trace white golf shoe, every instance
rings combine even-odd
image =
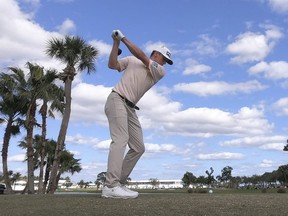
[[[104,186],[104,188],[102,190],[102,197],[107,198],[114,198],[127,199],[131,199],[139,197],[137,192],[128,192],[131,190],[124,190],[121,186],[117,186],[112,188],[110,188],[106,186]]]
[[[134,196],[138,197],[139,193],[135,191],[131,190],[125,185],[121,185],[121,188],[125,191],[129,193],[134,194]]]

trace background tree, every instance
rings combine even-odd
[[[39,126],[37,123],[36,118],[37,100],[47,99],[47,93],[51,91],[52,85],[54,88],[54,82],[57,77],[54,71],[49,71],[45,74],[44,68],[36,64],[32,64],[28,61],[26,65],[29,70],[27,78],[25,77],[24,72],[20,69],[14,68],[10,68],[14,73],[19,71],[20,76],[18,89],[21,90],[20,93],[22,97],[26,97],[29,101],[28,106],[28,110],[26,116],[25,126],[27,131],[27,171],[28,175],[27,190],[28,194],[34,194],[34,162],[33,155],[34,157],[33,140],[33,131],[35,126]]]
[[[33,174],[35,169],[39,168],[40,162],[39,160],[40,156],[40,151],[42,143],[42,137],[39,135],[35,135],[32,141],[33,151]],[[23,149],[26,149],[26,158],[25,160],[27,163],[28,159],[28,155],[27,150],[28,146],[27,137],[24,138],[24,139],[19,142],[18,146]],[[28,181],[27,184],[25,188],[22,192],[23,194],[27,192],[28,190]],[[35,180],[35,176],[33,181],[34,182]]]
[[[49,193],[54,193],[57,187],[57,175],[59,168],[60,159],[63,149],[71,112],[71,96],[72,82],[74,78],[78,71],[82,71],[87,70],[88,74],[93,71],[95,71],[95,61],[99,51],[90,45],[87,45],[83,39],[79,37],[75,36],[66,36],[62,39],[53,38],[49,40],[47,45],[46,54],[51,57],[54,57],[67,65],[63,71],[60,75],[60,79],[64,82],[65,100],[66,98],[65,108],[59,133],[57,143],[53,164],[51,172],[48,190]]]
[[[39,178],[38,193],[45,193],[43,178],[44,174],[44,170],[46,151],[45,153],[46,145],[46,139],[47,123],[46,122],[47,116],[54,118],[55,118],[54,113],[54,111],[59,111],[57,112],[63,113],[64,109],[64,90],[56,85],[54,81],[58,78],[55,70],[48,70],[45,75],[45,78],[50,80],[51,84],[47,86],[47,90],[45,95],[44,93],[41,99],[42,101],[42,105],[39,111],[39,112],[41,116],[42,122],[41,126],[42,138],[40,149],[40,154],[39,152],[40,157]]]
[[[64,178],[65,182],[63,185],[67,188],[65,189],[67,189],[73,185],[73,183],[71,181],[70,176],[69,178],[68,176]]]
[[[84,180],[82,179],[76,184],[81,188],[83,188],[86,184]]]
[[[196,182],[196,177],[192,174],[194,173],[188,172],[186,172],[183,177],[182,180],[184,189],[185,188],[187,188],[192,184]]]
[[[240,176],[234,176],[236,177],[232,177],[230,180],[229,184],[229,188],[235,188],[235,189],[239,188],[240,183],[241,185],[242,179]]]
[[[288,184],[287,180],[288,178],[288,165],[283,165],[279,166],[279,167],[277,171],[278,171],[278,181],[282,183],[283,186],[287,186]]]
[[[287,142],[285,146],[284,147],[283,151],[288,151],[288,140],[285,142]]]
[[[210,169],[210,173],[207,169],[205,172],[207,175],[207,184],[210,186],[215,180],[214,176],[212,175],[214,171],[214,170],[211,166]]]
[[[46,166],[44,173],[43,193],[45,193],[47,188],[48,182],[50,177],[50,173],[52,166],[54,158],[57,143],[56,141],[52,139],[48,139],[46,143],[45,149],[46,157],[45,155],[46,161],[44,162]]]
[[[20,172],[13,173],[12,171],[11,180],[11,184],[13,184],[18,180],[20,180],[22,175],[21,174]]]
[[[97,186],[97,191],[102,184],[103,186],[106,179],[106,172],[102,172],[98,174],[97,177],[97,181],[96,179],[95,183]]]
[[[217,176],[216,178],[221,182],[225,183],[225,184],[227,187],[229,182],[232,178],[232,172],[233,168],[229,166],[224,167],[221,171],[221,175]]]
[[[152,188],[154,189],[159,187],[159,180],[156,178],[151,178],[149,179],[151,186],[152,184]]]
[[[80,159],[75,159],[73,154],[70,152],[66,150],[64,150],[61,155],[60,159],[59,170],[57,174],[57,180],[56,182],[58,187],[59,178],[60,180],[61,174],[62,174],[66,172],[71,173],[72,175],[76,172],[79,173],[82,169],[80,163]]]
[[[19,96],[19,91],[17,91],[18,85],[17,79],[14,78],[18,75],[13,76],[5,73],[1,73],[0,76],[0,118],[0,123],[4,124],[5,122],[6,126],[3,139],[2,150],[2,160],[3,176],[6,187],[6,193],[11,193],[12,191],[9,175],[8,162],[7,163],[9,145],[11,136],[20,134],[20,127],[24,125],[23,117],[27,111],[27,98]]]
[[[66,172],[73,174],[72,175],[76,172],[80,172],[82,168],[81,169],[80,162],[79,164],[80,159],[75,159],[73,154],[66,150],[64,150],[60,160],[60,167],[59,171],[57,175],[57,185],[60,178],[61,178],[61,174],[62,174]],[[46,154],[45,156],[46,160],[45,162],[46,166],[45,179],[44,178],[43,190],[45,190],[49,179],[49,172],[51,168],[53,162],[54,154],[55,156],[56,142],[53,140],[47,140],[46,151],[45,149]],[[35,135],[33,140],[34,156],[33,154],[34,164],[34,170],[36,170],[40,165],[40,158],[42,142],[42,137],[39,135]],[[27,138],[23,139],[25,140],[20,141],[19,146],[20,147],[24,149],[27,149],[28,144],[27,143]],[[42,190],[41,193],[43,193]]]
[[[207,178],[205,176],[201,175],[202,176],[197,177],[195,183],[200,184],[198,186],[202,187],[207,184]]]

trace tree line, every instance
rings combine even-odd
[[[205,171],[206,177],[205,175],[201,175],[197,177],[191,172],[187,171],[183,176],[181,180],[184,188],[195,187],[200,187],[206,186],[210,188],[244,188],[248,189],[253,188],[265,188],[286,187],[288,186],[288,164],[279,166],[278,169],[271,172],[266,172],[262,175],[242,176],[233,176],[232,173],[233,169],[231,166],[227,166],[222,169],[220,175],[215,176],[213,175],[214,171],[212,167]],[[105,183],[106,176],[106,172],[102,172],[97,175],[95,183],[98,188]],[[153,187],[157,188],[159,184],[159,180],[156,178],[150,178],[150,183]],[[86,187],[93,182],[86,182],[82,179],[81,181],[77,183],[81,188]],[[128,180],[128,184],[132,180],[129,176]]]
[[[74,159],[73,155],[65,150],[65,139],[69,123],[71,111],[71,97],[72,83],[76,74],[84,71],[89,74],[95,70],[95,61],[98,55],[98,50],[92,46],[88,44],[81,38],[77,36],[66,36],[62,38],[52,38],[47,41],[45,53],[50,57],[54,58],[66,65],[63,71],[59,72],[55,69],[46,69],[40,65],[27,62],[25,67],[28,72],[18,67],[8,67],[6,72],[0,72],[0,123],[5,125],[1,155],[2,157],[3,177],[8,193],[12,191],[10,179],[11,173],[8,167],[8,155],[10,140],[12,136],[24,133],[26,136],[20,143],[20,147],[26,149],[27,175],[27,181],[26,192],[29,194],[35,194],[34,183],[35,176],[33,171],[39,167],[39,180],[38,193],[54,193],[57,188],[60,177],[67,167],[67,163],[75,163],[79,165],[79,160]],[[58,112],[62,114],[62,119],[57,141],[47,139],[47,117],[54,117],[54,112]],[[41,135],[35,137],[34,132],[35,127],[41,127]],[[64,84],[64,88],[56,84],[60,79]],[[38,112],[41,117],[41,121],[37,121]],[[44,175],[44,166],[46,168]],[[70,162],[66,161],[70,158]]]
[[[221,171],[221,174],[215,177],[213,174],[214,171],[212,167],[204,172],[208,175],[206,176],[202,175],[197,178],[193,173],[188,171],[184,174],[182,178],[183,185],[186,189],[191,186],[201,187],[204,185],[210,187],[238,188],[247,188],[245,189],[254,188],[267,188],[284,187],[288,187],[288,164],[286,165],[282,165],[278,167],[278,169],[271,172],[266,172],[262,175],[242,176],[233,176],[232,174],[233,168],[229,166],[224,167]]]

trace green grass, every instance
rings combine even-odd
[[[222,194],[254,194],[263,193],[261,189],[234,189],[212,188],[213,192],[213,193]],[[137,191],[140,193],[162,193],[188,193],[188,189],[138,189]],[[62,189],[57,191],[60,192],[74,192],[93,193],[101,193],[101,190],[97,190],[92,188],[88,188],[84,189],[79,188],[77,189],[67,189],[69,190]],[[277,193],[278,188],[273,188],[275,189],[268,189],[267,188],[266,193]],[[197,190],[202,190],[207,192],[211,189],[194,189],[192,190],[197,192]],[[286,189],[287,194],[288,193],[288,189]]]
[[[280,194],[274,190],[270,190],[266,193],[261,193],[261,190],[226,190],[214,189],[214,194],[204,193],[188,193],[187,190],[154,190],[150,191],[144,190],[140,190],[140,196],[136,199],[127,200],[117,199],[102,199],[100,191],[96,192],[90,189],[80,190],[89,193],[75,194],[70,192],[52,195],[0,195],[0,216],[16,216],[51,215],[55,216],[59,215],[63,216],[68,215],[90,215],[137,216],[141,216],[145,215],[150,216],[162,215],[168,216],[173,215],[177,216],[210,215],[216,216],[235,215],[263,216],[268,215],[287,215],[288,209],[287,200],[288,202],[288,193]]]

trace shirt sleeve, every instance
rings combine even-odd
[[[118,72],[120,72],[124,71],[127,67],[129,63],[129,57],[124,57],[126,58],[122,58],[118,60],[118,61],[120,65],[120,71]]]
[[[158,64],[157,62],[153,61],[150,59],[149,68],[149,70],[154,81],[157,82],[164,76],[166,72],[165,71],[164,67]]]

